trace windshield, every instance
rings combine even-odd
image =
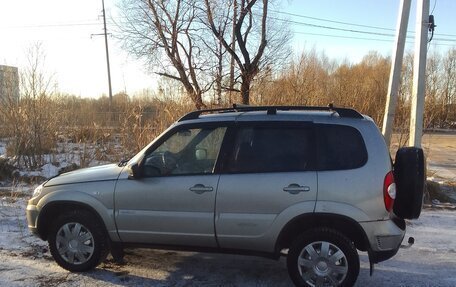
[[[158,136],[150,143],[146,146],[139,152],[133,157],[128,161],[127,165],[129,165],[129,166],[140,162],[144,156],[145,152],[155,143],[155,141],[161,137],[176,125],[174,124],[164,131]]]

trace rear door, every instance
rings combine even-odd
[[[223,167],[223,173],[220,178],[216,206],[216,219],[215,223],[218,242],[222,248],[260,250],[264,251],[270,236],[269,231],[276,217],[287,208],[301,202],[302,213],[313,212],[317,193],[317,174],[315,170],[315,139],[312,124],[273,122],[261,123],[240,123],[236,129],[232,144],[232,149],[225,161]]]

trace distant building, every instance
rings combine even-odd
[[[0,104],[2,105],[8,102],[15,102],[19,100],[19,77],[18,68],[10,66],[0,65]]]

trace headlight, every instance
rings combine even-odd
[[[33,198],[38,197],[41,193],[43,188],[43,184],[42,184],[37,187],[35,189],[32,196]]]

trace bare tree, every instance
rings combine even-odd
[[[451,48],[448,52],[443,61],[443,89],[442,93],[443,99],[443,122],[447,122],[449,118],[450,114],[450,110],[456,103],[456,48]]]
[[[222,104],[222,93],[225,88],[223,82],[223,81],[226,76],[224,72],[227,64],[226,57],[227,52],[223,46],[223,45],[207,27],[208,26],[204,24],[205,18],[204,16],[199,19],[201,23],[206,29],[200,31],[199,35],[200,41],[204,44],[204,48],[211,52],[211,58],[213,58],[213,63],[206,63],[211,66],[213,71],[211,74],[212,80],[215,85],[215,96],[214,101],[218,104]],[[218,25],[217,29],[223,33],[227,30],[230,19],[230,11],[226,11],[225,9],[221,9],[219,16],[221,20],[216,24]],[[201,9],[202,14],[206,13]],[[230,77],[231,75],[231,68],[230,70]]]
[[[29,168],[35,168],[41,166],[44,161],[43,154],[48,153],[55,145],[54,139],[58,123],[55,119],[57,113],[53,109],[53,104],[50,97],[53,93],[54,83],[53,78],[45,72],[45,55],[42,47],[40,43],[36,43],[27,50],[25,57],[27,61],[27,65],[21,69],[20,76],[20,89],[21,95],[19,100],[9,94],[6,103],[0,107],[0,113],[4,119],[3,128],[8,137],[7,152],[16,156],[14,159],[17,164],[25,166]]]
[[[226,50],[236,63],[239,70],[239,76],[241,80],[240,89],[243,104],[249,104],[250,100],[250,90],[253,80],[257,76],[261,69],[261,65],[265,63],[265,56],[268,46],[273,50],[281,46],[284,47],[290,37],[283,33],[274,39],[281,39],[279,42],[271,41],[275,38],[268,35],[268,0],[259,1],[255,0],[209,1],[211,0],[204,0],[208,24],[211,30]],[[233,37],[220,28],[219,22],[227,19],[219,16],[217,11],[224,11],[227,5],[232,14],[228,17],[232,24],[234,32],[234,37]],[[258,13],[253,11],[254,8],[259,8],[261,12]],[[232,79],[229,89],[233,89]],[[273,45],[268,45],[268,43],[276,43]],[[224,5],[224,7],[219,6]]]
[[[424,125],[424,129],[436,127],[439,123],[439,118],[438,114],[441,112],[440,107],[439,100],[441,93],[441,85],[442,81],[441,74],[441,56],[438,52],[434,51],[428,55],[426,67],[426,76],[425,80],[426,84],[425,99],[425,113],[426,115]]]
[[[124,18],[120,24],[124,46],[129,52],[146,61],[156,74],[175,80],[182,84],[187,94],[198,109],[206,107],[201,96],[212,87],[210,82],[204,82],[205,76],[210,68],[208,64],[210,57],[204,56],[205,50],[200,49],[201,46],[196,35],[204,28],[197,24],[197,13],[201,10],[196,8],[196,2],[181,0],[166,1],[162,0],[123,0],[122,10]]]

